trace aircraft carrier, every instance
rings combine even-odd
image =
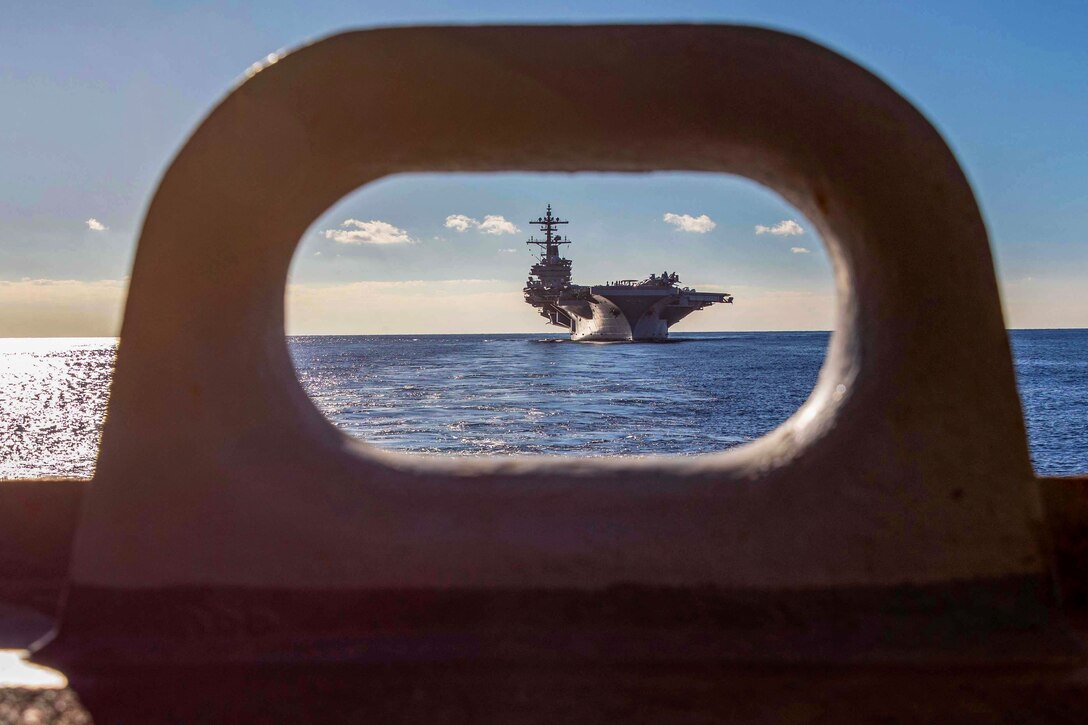
[[[569,329],[572,341],[661,341],[667,339],[669,327],[693,312],[717,303],[732,303],[733,296],[722,293],[700,292],[680,285],[679,274],[666,272],[640,280],[627,279],[590,286],[571,284],[571,260],[561,257],[559,251],[560,245],[569,244],[569,239],[557,233],[558,226],[570,222],[554,217],[549,203],[546,215],[529,222],[538,226],[545,238],[532,237],[525,243],[540,247],[540,257],[532,266],[524,293],[525,300],[552,324]]]

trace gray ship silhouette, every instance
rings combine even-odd
[[[570,223],[553,216],[549,203],[545,216],[529,222],[538,225],[545,239],[530,238],[526,243],[539,246],[541,251],[538,261],[532,265],[524,294],[525,301],[538,309],[540,314],[551,324],[569,329],[572,341],[659,341],[667,339],[669,327],[690,314],[716,303],[732,303],[733,296],[723,293],[700,292],[681,286],[678,274],[666,272],[640,280],[628,279],[591,286],[571,284],[571,260],[559,256],[559,246],[571,242],[557,233],[557,226]]]

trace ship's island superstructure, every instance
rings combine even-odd
[[[543,239],[532,237],[525,243],[538,246],[542,249],[538,261],[532,265],[524,294],[526,302],[539,309],[540,314],[551,324],[569,329],[573,341],[658,341],[667,339],[669,327],[693,312],[717,303],[732,303],[732,296],[724,293],[699,292],[681,285],[677,273],[652,274],[644,280],[625,279],[592,286],[571,284],[571,260],[560,257],[559,246],[571,242],[557,233],[558,226],[569,222],[553,216],[549,203],[546,215],[530,222],[537,225],[545,235]]]

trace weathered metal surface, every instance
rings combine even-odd
[[[70,562],[71,548],[82,498],[88,485],[84,480],[0,481],[0,564],[0,602],[23,606],[38,612],[51,614],[58,611],[60,594]],[[1063,610],[1074,612],[1078,623],[1088,614],[1088,477],[1038,478],[1037,484],[1045,506],[1045,518],[1052,564],[1055,568]],[[13,643],[0,642],[1,648]]]
[[[963,654],[955,636],[982,642],[991,662],[1070,661],[1080,656],[1056,624],[1042,522],[985,229],[967,181],[940,136],[906,100],[857,65],[804,39],[753,28],[702,26],[416,28],[345,33],[281,58],[235,89],[199,127],[168,169],[150,207],[138,248],[99,461],[77,533],[68,610],[57,641],[39,656],[84,673],[106,666],[89,652],[129,662],[189,651],[194,635],[213,649],[224,635],[215,625],[202,634],[157,626],[134,638],[135,614],[159,623],[186,592],[196,592],[211,622],[243,592],[240,621],[268,606],[288,625],[270,638],[244,628],[229,637],[253,661],[326,661],[322,628],[292,615],[329,599],[336,620],[369,622],[356,603],[386,591],[483,592],[483,602],[501,602],[506,593],[571,596],[560,606],[604,606],[618,584],[654,591],[735,593],[789,613],[796,593],[833,600],[857,630],[837,630],[834,617],[816,617],[813,640],[793,639],[777,656],[830,660],[852,649],[847,631],[867,632],[866,661],[948,662]],[[364,183],[401,171],[646,171],[665,169],[738,173],[775,188],[814,223],[829,246],[839,292],[839,321],[818,383],[807,403],[775,432],[739,450],[681,460],[427,459],[384,453],[348,439],[317,411],[294,375],[283,334],[283,290],[294,247],[311,221],[341,196]],[[519,623],[498,621],[484,639],[517,642],[525,661],[555,653],[555,640],[578,637],[544,616],[540,639],[516,640]],[[735,626],[718,639],[711,622],[691,623],[692,641],[709,641],[708,659],[744,658],[760,632]],[[462,661],[488,660],[468,626],[455,618],[422,648],[453,646]],[[926,592],[920,607],[866,606],[901,591]],[[894,632],[952,632],[942,651]],[[677,667],[676,647],[647,647],[646,656]],[[596,619],[580,631],[587,643],[608,635],[608,626]],[[409,628],[388,633],[408,646],[421,634]],[[367,641],[344,634],[333,649],[348,650]],[[544,97],[554,114],[524,114]]]

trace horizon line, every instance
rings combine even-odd
[[[494,335],[564,335],[570,333],[562,332],[538,331],[494,331],[490,332],[354,332],[332,333],[285,333],[285,338],[300,337],[334,337],[357,336],[380,337],[421,336],[471,336]],[[810,332],[815,333],[832,333],[834,329],[772,329],[768,330],[695,330],[680,332],[676,334],[761,334]],[[14,335],[0,337],[0,341],[7,340],[119,340],[121,335],[50,335],[44,336]],[[1050,331],[1088,331],[1088,327],[1047,327],[1013,328],[1006,327],[1006,332]]]

